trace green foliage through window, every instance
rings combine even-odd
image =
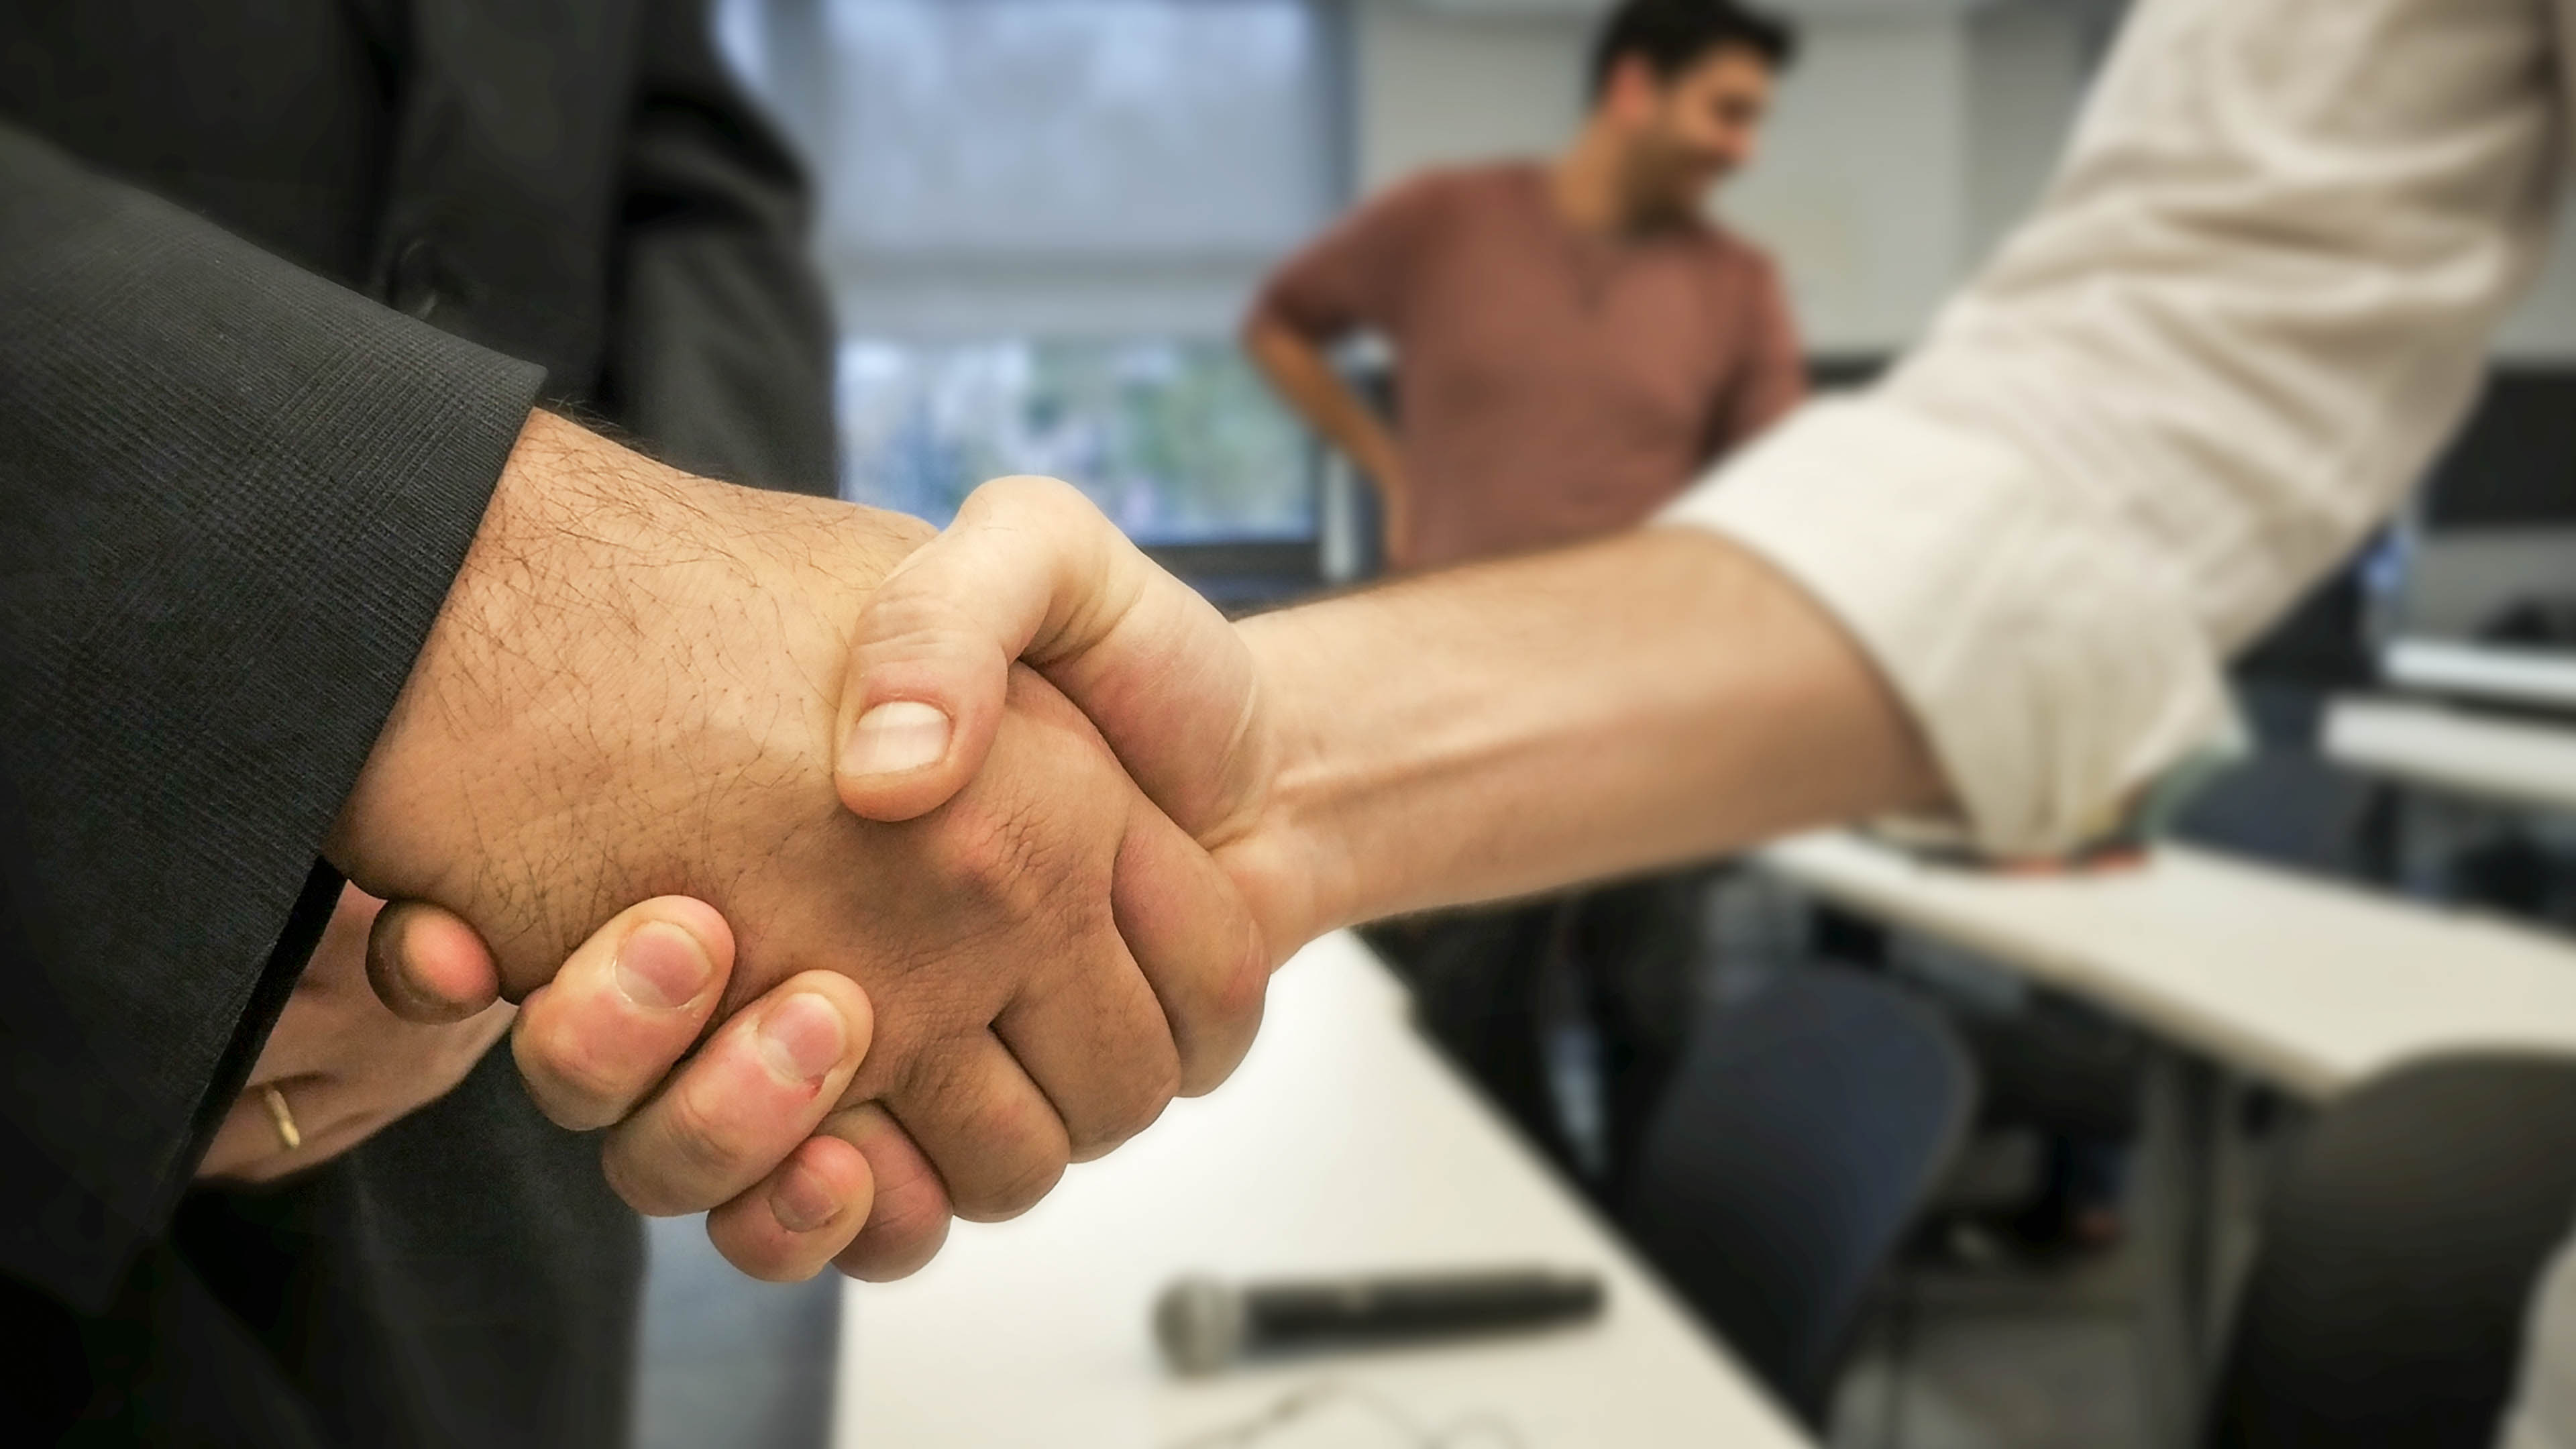
[[[946,523],[966,494],[987,478],[1014,473],[1052,474],[1077,485],[1132,537],[1157,543],[1312,536],[1315,504],[1308,442],[1230,341],[1212,339],[1028,340],[927,344],[861,339],[843,345],[840,374],[846,496]]]

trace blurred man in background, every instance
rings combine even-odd
[[[1285,264],[1265,286],[1245,326],[1246,348],[1289,404],[1367,474],[1380,500],[1388,565],[1410,571],[1610,533],[1641,523],[1707,466],[1794,407],[1806,386],[1796,329],[1770,257],[1707,218],[1711,190],[1752,160],[1777,76],[1795,53],[1789,26],[1721,0],[1627,0],[1605,23],[1592,53],[1590,118],[1560,156],[1427,172],[1371,201]],[[1388,420],[1355,393],[1327,362],[1326,348],[1359,330],[1377,331],[1394,344],[1401,422]]]
[[[1777,78],[1795,55],[1792,28],[1727,0],[1626,0],[1605,21],[1591,52],[1589,119],[1561,155],[1431,172],[1392,188],[1287,262],[1265,286],[1244,328],[1247,349],[1289,404],[1366,474],[1379,497],[1385,562],[1406,572],[1581,540],[1634,527],[1674,498],[1690,480],[1797,405],[1806,389],[1797,332],[1771,258],[1708,218],[1710,192],[1753,159]],[[1615,1181],[1627,1138],[1659,1085],[1695,949],[1699,876],[1650,880],[1563,900],[1397,925],[1378,943],[1414,976],[1434,1029],[1542,1143],[1599,1185]],[[1326,349],[1363,329],[1394,346],[1396,419],[1381,414],[1335,371]],[[1550,1040],[1596,1044],[1601,1109],[1559,1101],[1546,1065]]]

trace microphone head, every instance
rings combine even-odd
[[[1197,1375],[1215,1372],[1231,1362],[1242,1348],[1247,1325],[1242,1294],[1209,1276],[1188,1276],[1174,1282],[1161,1294],[1154,1312],[1155,1333],[1169,1365],[1180,1374]]]

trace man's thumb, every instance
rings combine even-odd
[[[972,780],[986,758],[1003,712],[1011,665],[1045,626],[1063,581],[1063,533],[1032,525],[1036,499],[1050,512],[1073,490],[1051,480],[1012,479],[979,488],[952,527],[913,554],[882,582],[858,622],[842,707],[835,781],[845,806],[862,817],[886,821],[907,820],[939,807]]]
[[[490,1007],[498,997],[501,984],[495,957],[475,929],[460,917],[436,905],[418,901],[394,901],[383,907],[371,927],[366,958],[367,975],[380,1001],[397,1016],[419,1024],[440,1024],[467,1019]]]

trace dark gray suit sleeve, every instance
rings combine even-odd
[[[645,22],[641,71],[624,170],[614,331],[602,404],[676,466],[747,484],[831,496],[838,490],[831,424],[832,330],[829,306],[807,254],[808,190],[799,166],[714,53],[703,0],[656,0]]]
[[[337,884],[316,854],[433,622],[542,380],[538,370],[448,337],[270,256],[184,211],[93,174],[23,133],[0,125],[0,640],[0,953],[0,1265],[84,1307],[100,1303],[137,1244],[162,1226],[308,952]]]

